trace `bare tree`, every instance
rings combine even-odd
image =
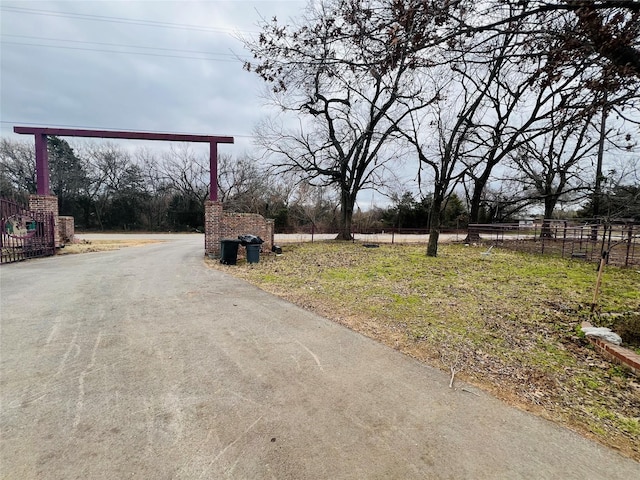
[[[273,119],[264,123],[258,131],[261,146],[269,153],[274,165],[281,171],[291,171],[303,174],[311,185],[335,186],[340,193],[341,223],[339,238],[350,239],[352,218],[357,195],[365,188],[382,188],[389,163],[396,160],[398,152],[391,143],[397,136],[400,124],[410,111],[422,109],[428,102],[409,104],[408,100],[416,95],[420,86],[414,80],[416,68],[424,61],[418,55],[436,21],[426,2],[415,2],[407,9],[402,1],[392,3],[377,1],[359,2],[336,0],[311,5],[307,15],[299,25],[293,28],[281,25],[276,19],[262,25],[262,32],[257,40],[245,40],[245,44],[254,54],[257,64],[247,64],[246,68],[259,74],[272,88],[274,102],[286,113],[295,114],[299,119],[298,127],[288,127]]]
[[[147,199],[143,207],[143,215],[147,228],[151,230],[160,230],[168,228],[167,215],[172,193],[171,183],[165,177],[160,167],[157,153],[143,147],[136,150],[134,155],[136,162],[140,167],[144,181],[143,187],[144,193]]]
[[[176,146],[172,144],[169,152],[163,155],[160,162],[160,170],[164,181],[171,187],[174,192],[178,192],[188,198],[192,199],[204,208],[204,203],[207,198],[209,193],[209,161],[202,155],[198,155],[189,144],[180,144]]]
[[[503,42],[502,50],[489,50],[494,59],[485,60],[486,52],[474,50],[474,45],[461,45],[451,52],[441,52],[442,57],[449,60],[447,64],[432,67],[424,72],[425,81],[435,89],[434,98],[438,100],[426,110],[414,110],[410,112],[411,125],[403,128],[403,136],[413,145],[421,165],[427,168],[433,179],[433,196],[430,215],[430,232],[427,256],[437,256],[439,233],[448,197],[470,169],[469,159],[476,158],[475,166],[488,159],[480,153],[485,148],[478,140],[491,97],[491,92],[499,78],[505,63],[506,51],[511,45],[508,39]],[[418,96],[412,102],[424,102]],[[480,60],[473,60],[480,55]]]
[[[480,203],[481,218],[485,218],[489,222],[503,222],[512,220],[517,216],[522,214],[528,210],[531,206],[537,203],[537,200],[532,199],[528,192],[522,189],[522,185],[517,180],[504,178],[494,186],[487,186],[483,191]],[[479,241],[479,236],[466,237],[465,242]]]
[[[260,167],[257,161],[247,156],[236,158],[229,155],[220,155],[218,161],[218,190],[220,199],[227,210],[237,212],[266,213],[265,206],[273,188],[274,178]]]
[[[338,203],[335,190],[328,187],[317,187],[312,185],[307,182],[302,181],[297,183],[291,202],[293,212],[299,212],[302,218],[294,219],[299,221],[304,224],[310,222],[314,228],[330,228],[336,224]]]
[[[589,117],[580,122],[567,123],[561,118],[561,114],[556,113],[552,117],[552,124],[556,121],[560,124],[557,128],[551,129],[547,133],[520,145],[511,155],[512,164],[517,170],[517,177],[521,183],[521,190],[529,192],[529,197],[543,203],[545,220],[551,218],[558,202],[562,199],[570,199],[571,195],[585,190],[588,180],[582,176],[584,161],[595,155],[598,145],[598,138]],[[549,228],[542,230],[542,235],[550,235]]]
[[[16,141],[3,138],[0,141],[0,188],[3,197],[12,198],[25,203],[27,194],[36,192],[36,177],[35,154],[34,146],[32,142]]]
[[[93,203],[96,221],[100,229],[104,229],[106,219],[105,217],[113,200],[118,196],[127,191],[134,192],[142,187],[143,182],[140,167],[135,163],[130,154],[113,143],[106,142],[101,144],[89,145],[84,152],[89,168],[87,192]]]
[[[553,55],[547,73],[551,76],[559,75],[565,66],[588,65],[597,67],[601,75],[595,75],[591,85],[599,84],[601,88],[610,89],[617,84],[640,81],[640,3],[636,0],[598,0],[594,1],[572,0],[527,0],[516,2],[506,2],[502,0],[463,0],[451,3],[455,6],[450,12],[435,42],[454,44],[472,36],[489,32],[497,35],[512,32],[517,28],[527,35],[528,54]],[[550,35],[562,41],[550,52],[547,41]]]
[[[476,127],[469,141],[477,147],[464,160],[468,168],[467,175],[471,182],[470,209],[470,223],[476,223],[479,218],[480,206],[485,188],[490,180],[495,167],[506,160],[513,151],[518,149],[524,144],[560,126],[550,121],[556,109],[561,108],[570,113],[564,116],[565,121],[583,117],[585,108],[593,112],[592,103],[584,98],[583,91],[579,86],[580,73],[576,72],[574,76],[560,80],[555,85],[544,82],[537,82],[535,73],[545,63],[543,58],[530,59],[528,72],[522,61],[503,54],[507,48],[493,52],[497,54],[494,61],[499,70],[489,85],[482,85],[483,77],[477,77],[474,70],[460,69],[466,80],[475,83],[477,88],[485,88],[485,109],[482,116],[476,118]],[[506,45],[512,37],[504,36],[505,45],[513,54],[513,48],[520,50],[519,42],[512,46]],[[468,237],[467,241],[477,240]]]

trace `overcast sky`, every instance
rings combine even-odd
[[[223,135],[236,137],[236,146],[221,146],[221,151],[235,155],[251,149],[251,132],[256,123],[266,112],[260,95],[263,85],[257,76],[243,70],[241,59],[249,56],[236,36],[256,34],[259,17],[287,20],[300,14],[307,2],[290,0],[270,1],[229,0],[225,1],[91,1],[0,1],[1,37],[0,107],[2,135],[13,137],[13,125],[50,126]]]

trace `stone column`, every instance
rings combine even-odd
[[[29,200],[29,209],[35,212],[48,214],[53,212],[54,226],[54,239],[56,248],[61,247],[62,245],[59,229],[59,215],[58,200],[57,196],[51,195],[39,195],[30,195]]]
[[[220,254],[220,243],[222,232],[223,211],[222,202],[207,200],[205,203],[205,255],[217,258]]]

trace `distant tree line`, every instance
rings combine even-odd
[[[161,155],[142,148],[131,152],[109,142],[84,145],[76,149],[63,139],[51,135],[48,140],[51,191],[58,197],[60,215],[74,216],[77,230],[90,230],[204,231],[204,203],[209,194],[209,159],[198,155],[187,145],[180,145]],[[226,211],[259,213],[268,218],[274,218],[278,229],[292,231],[314,222],[324,228],[337,228],[334,200],[326,189],[313,188],[297,179],[268,174],[249,158],[234,159],[223,154],[219,159],[218,195]],[[34,146],[31,142],[0,139],[0,195],[23,204],[28,203],[28,195],[36,192],[36,176]]]
[[[205,201],[208,197],[209,185],[208,159],[195,154],[188,145],[181,145],[161,154],[139,149],[130,152],[110,143],[83,145],[75,150],[65,139],[49,137],[50,188],[58,198],[60,214],[74,216],[77,230],[158,231],[203,231]],[[340,229],[340,201],[334,189],[326,186],[314,186],[303,178],[278,174],[248,157],[235,158],[223,154],[219,159],[218,195],[226,211],[258,213],[275,221],[276,231],[290,233],[305,231],[336,232]],[[414,229],[429,230],[431,223],[433,193],[415,195],[406,192],[391,195],[386,207],[372,206],[364,212],[357,207],[353,214],[352,230]],[[28,203],[28,195],[36,191],[35,155],[32,142],[0,139],[0,195],[23,204]],[[496,188],[486,189],[481,199],[477,222],[484,223],[513,221],[525,214],[529,207],[541,204],[543,197],[534,194],[524,195],[521,183],[507,177]],[[630,167],[621,173],[609,172],[603,191],[600,210],[609,217],[640,221],[640,181],[628,173],[638,173]],[[470,197],[461,193],[448,196],[440,221],[441,229],[465,229],[470,220]],[[553,216],[593,217],[593,202],[589,200],[569,211],[554,211]],[[635,179],[635,183],[627,184],[621,180]]]

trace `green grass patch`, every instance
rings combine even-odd
[[[581,321],[589,318],[597,272],[594,264],[548,256],[542,256],[495,248],[490,256],[481,255],[487,248],[441,244],[438,258],[427,257],[425,245],[381,245],[376,249],[363,248],[359,243],[319,242],[286,246],[282,256],[263,256],[259,264],[216,267],[303,306],[440,368],[456,367],[462,377],[488,389],[502,398],[541,412],[546,416],[586,432],[638,459],[640,455],[638,428],[640,386],[635,378],[605,361],[590,347],[578,327]],[[601,312],[640,311],[640,275],[632,269],[606,267],[599,301]]]

